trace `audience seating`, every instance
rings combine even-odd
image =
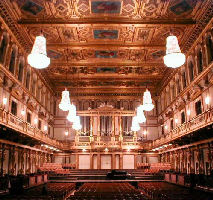
[[[147,173],[158,173],[162,171],[170,171],[171,169],[171,164],[169,163],[151,163],[153,164],[145,163],[137,163],[137,168],[140,169],[145,169],[143,170]]]
[[[147,198],[141,194],[139,190],[138,190],[128,183],[84,183],[74,194],[74,196],[70,196],[67,200],[146,200]]]
[[[200,191],[194,190],[176,185],[163,182],[140,182],[138,185],[139,189],[151,199],[162,200],[160,199],[171,200],[194,200],[199,199],[206,200],[213,199],[213,195],[211,194],[205,193]]]
[[[27,190],[22,191],[22,192],[23,193],[14,195],[12,194],[1,197],[0,198],[0,199],[4,199],[11,200],[15,199],[26,200],[24,199],[33,200],[62,200],[66,199],[75,188],[75,183],[48,183],[46,184],[31,188]]]
[[[137,169],[149,169],[150,168],[150,164],[148,163],[137,163]]]
[[[53,172],[57,170],[63,170],[62,165],[63,164],[57,163],[43,163],[43,165],[37,169],[40,170],[38,171],[49,173]]]
[[[68,163],[64,163],[66,164],[62,164],[62,167],[65,169],[76,169],[76,164]]]

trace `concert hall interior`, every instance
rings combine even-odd
[[[75,200],[180,200],[213,199],[213,0],[0,0],[0,199]]]

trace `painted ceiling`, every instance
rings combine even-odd
[[[212,5],[212,0],[100,0],[13,0],[9,1],[5,0],[1,0],[0,5],[7,9],[7,11],[14,22],[14,27],[10,28],[19,31],[14,31],[20,42],[27,51],[30,52],[35,38],[42,31],[47,40],[47,52],[51,60],[50,66],[42,72],[47,78],[55,89],[60,91],[66,86],[72,88],[90,88],[93,92],[107,89],[112,92],[119,88],[124,91],[130,93],[134,90],[138,92],[142,91],[146,86],[150,87],[152,91],[156,92],[159,84],[173,71],[164,66],[162,58],[165,54],[166,37],[172,33],[178,37],[179,43],[183,52],[187,52],[194,40],[206,24],[201,22],[207,11]],[[9,16],[3,17],[7,22]]]

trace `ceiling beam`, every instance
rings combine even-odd
[[[60,80],[61,81],[73,82],[88,81],[95,81],[99,80],[104,81],[109,81],[109,77],[110,77],[110,81],[116,80],[117,81],[133,81],[137,82],[154,80],[158,79],[162,79],[163,74],[161,75],[152,75],[151,73],[149,74],[140,74],[130,73],[123,75],[124,74],[114,73],[103,73],[97,74],[99,73],[89,74],[81,74],[75,73],[77,74],[69,74],[71,75],[61,74],[59,78],[59,76],[55,77],[55,75],[48,74],[50,75],[47,76],[51,78],[51,80],[56,81]],[[69,79],[65,77],[72,77],[72,79]]]
[[[125,48],[132,49],[130,48],[141,50],[146,49],[144,48],[151,49],[149,48],[156,49],[160,49],[165,50],[165,45],[146,45],[143,43],[138,43],[133,42],[129,43],[113,43],[109,41],[106,42],[108,43],[100,43],[100,44],[89,42],[84,44],[74,43],[48,43],[47,46],[49,48],[64,48],[81,49],[99,48],[101,49],[106,48],[115,50],[118,49],[127,49]]]
[[[120,60],[116,62],[117,61],[112,60],[108,60],[105,62],[97,60],[95,63],[95,61],[93,62],[89,61],[91,62],[84,61],[86,62],[70,61],[67,62],[63,61],[56,61],[52,60],[51,63],[51,65],[52,67],[57,66],[62,67],[60,66],[67,67],[105,67],[103,66],[108,67],[134,67],[132,68],[139,67],[159,67],[164,67],[167,69],[164,64],[162,60],[162,62],[155,63],[142,61],[131,61],[127,62],[123,61],[121,62]]]
[[[196,21],[192,19],[176,19],[170,20],[166,19],[148,20],[130,20],[126,18],[125,19],[119,18],[112,18],[106,17],[104,18],[98,18],[100,19],[95,18],[73,19],[68,20],[54,19],[22,19],[18,21],[18,24],[30,26],[34,26],[38,25],[40,26],[44,25],[45,26],[50,25],[48,26],[57,25],[81,25],[92,24],[94,25],[103,24],[107,25],[112,24],[116,24],[129,25],[127,26],[134,25],[166,25],[164,26],[170,25],[168,26],[175,25],[192,25],[196,24]]]

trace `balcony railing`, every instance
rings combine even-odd
[[[137,137],[133,136],[122,136],[121,132],[120,135],[100,136],[84,136],[76,135],[75,141],[58,141],[54,139],[49,138],[46,133],[33,126],[22,119],[16,116],[11,113],[4,110],[4,109],[0,108],[0,124],[2,124],[26,135],[40,141],[44,143],[62,150],[76,149],[80,149],[84,147],[92,149],[93,148],[101,148],[106,146],[114,148],[121,148],[130,145],[135,147],[136,148],[144,148],[143,143],[137,141]]]
[[[16,116],[11,113],[4,110],[5,109],[0,108],[0,124],[2,124],[24,134],[29,136],[42,142],[51,146],[61,149],[63,148],[63,144],[60,142],[56,140],[50,138],[42,131],[28,123],[22,119]]]
[[[149,149],[152,149],[161,146],[174,140],[188,134],[204,127],[208,125],[213,123],[213,108],[211,108],[199,115],[184,123],[172,130],[167,134],[165,136],[155,140],[156,141],[151,142],[149,146]]]

